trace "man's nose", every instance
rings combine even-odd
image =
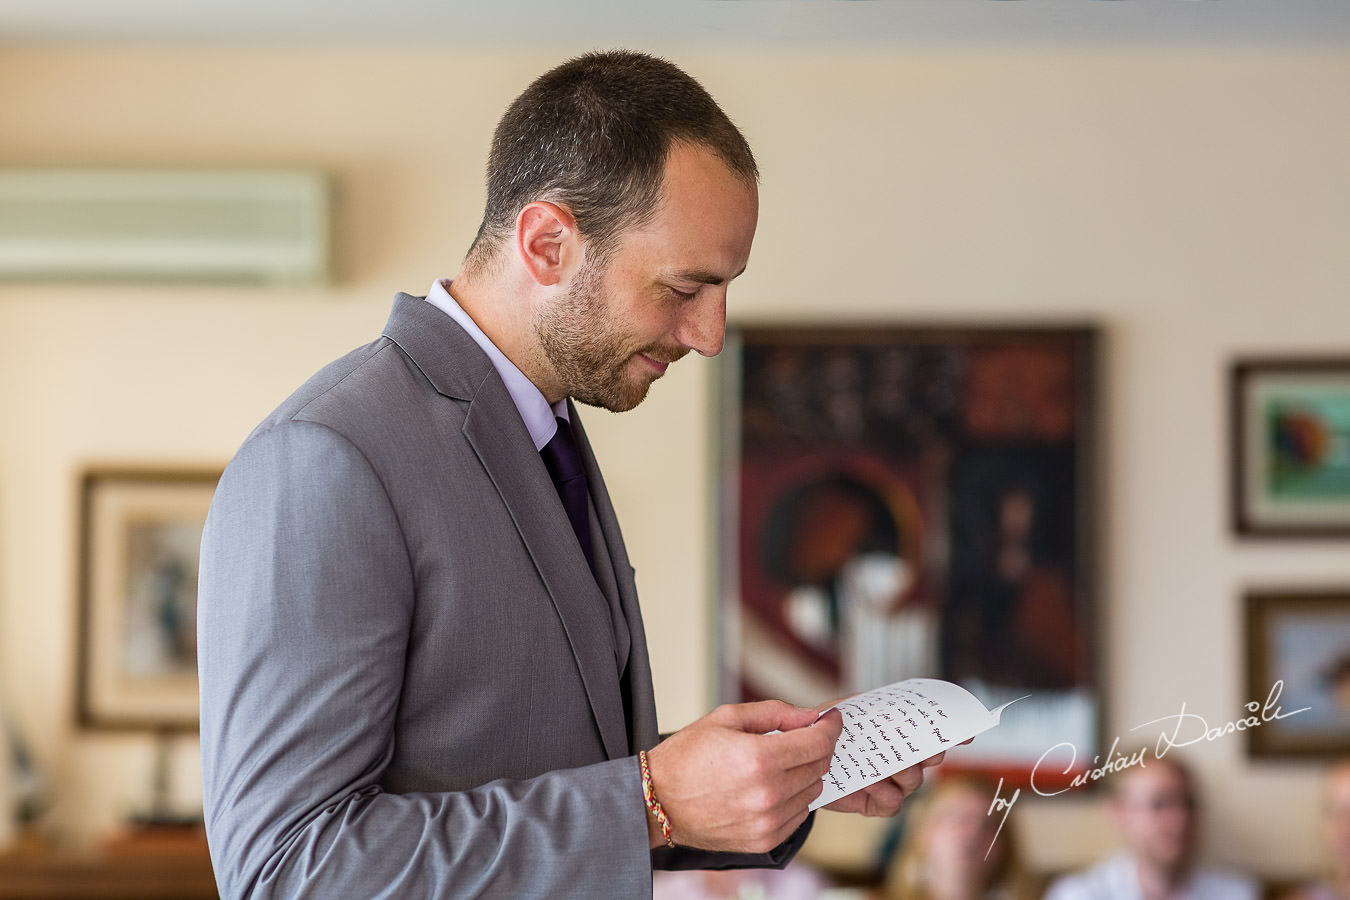
[[[705,290],[683,317],[676,335],[681,344],[690,348],[705,357],[713,357],[722,351],[725,339],[726,307],[726,287]]]

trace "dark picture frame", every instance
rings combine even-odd
[[[1350,586],[1316,590],[1251,590],[1245,596],[1248,713],[1259,718],[1261,725],[1246,729],[1248,754],[1253,757],[1331,760],[1344,755],[1350,744]]]
[[[730,330],[720,379],[720,538],[717,631],[719,700],[727,703],[773,697],[808,706],[910,677],[935,676],[960,683],[991,707],[1027,695],[994,731],[949,756],[949,764],[1025,783],[1038,760],[1057,742],[1073,748],[1076,760],[1057,759],[1037,771],[1038,787],[1069,781],[1098,753],[1104,712],[1096,659],[1095,533],[1094,494],[1098,476],[1097,331],[1091,326],[1043,327],[738,328]]]
[[[80,476],[79,573],[76,715],[80,728],[102,730],[195,731],[198,727],[196,656],[196,593],[200,543],[207,510],[222,472],[221,468],[91,467]]]
[[[1346,357],[1273,357],[1240,359],[1233,363],[1230,373],[1232,526],[1237,535],[1248,537],[1350,537],[1350,356]]]

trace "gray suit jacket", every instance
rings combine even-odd
[[[591,488],[596,572],[588,568],[545,468],[508,393],[487,357],[452,319],[422,299],[399,294],[383,337],[322,369],[258,427],[231,462],[216,492],[203,540],[198,611],[205,824],[223,897],[623,897],[651,895],[651,869],[785,864],[805,837],[806,827],[771,855],[736,856],[682,850],[649,852],[636,751],[658,741],[647,651],[633,575],[607,492],[578,420],[576,429]]]

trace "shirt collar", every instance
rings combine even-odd
[[[454,319],[487,355],[504,384],[524,422],[537,450],[542,449],[557,431],[556,416],[570,421],[566,398],[550,406],[541,391],[506,356],[487,336],[448,291],[449,279],[435,281],[425,299]]]

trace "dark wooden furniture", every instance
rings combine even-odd
[[[219,900],[204,834],[199,828],[163,828],[140,828],[105,844],[95,852],[81,853],[53,848],[36,838],[26,837],[15,847],[0,854],[0,900],[209,900]]]

